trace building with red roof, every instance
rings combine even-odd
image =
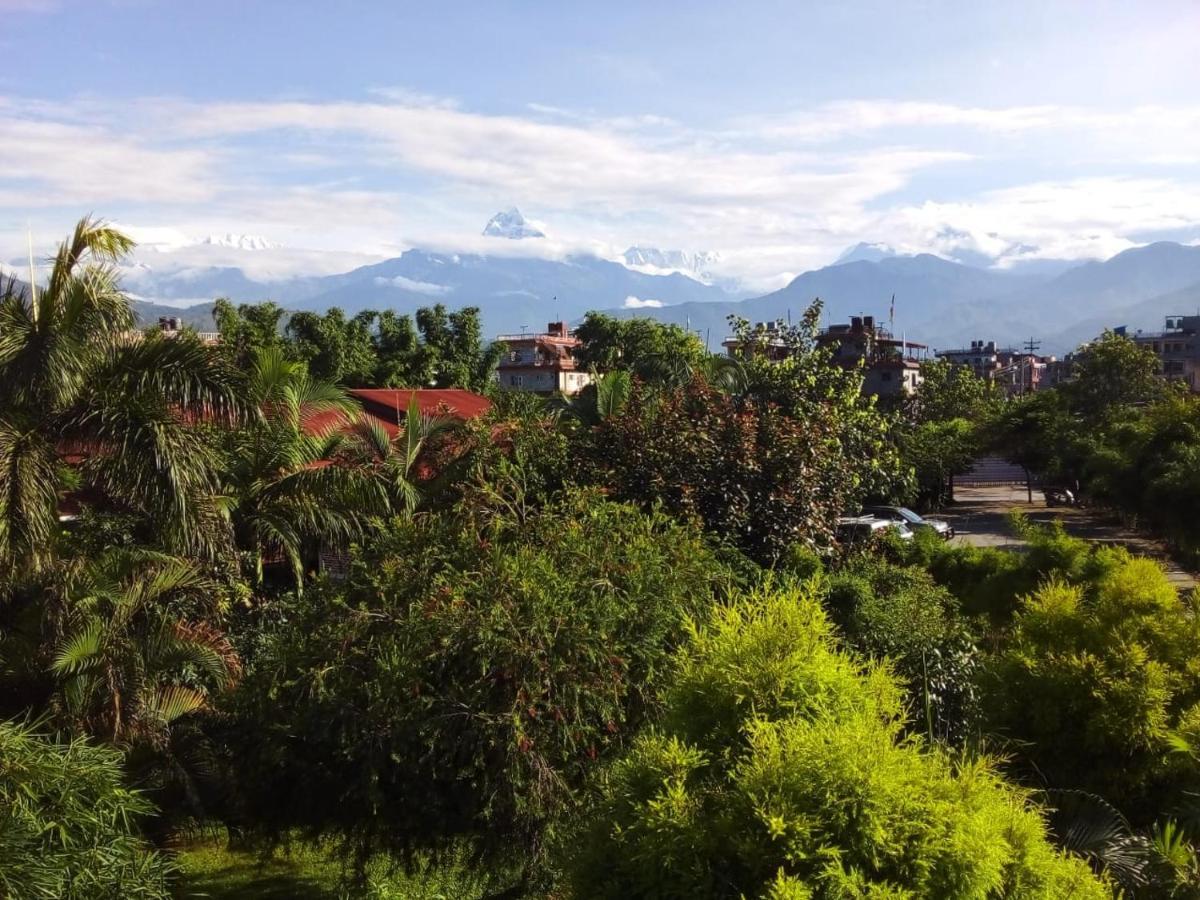
[[[466,421],[484,414],[491,408],[491,401],[476,393],[461,389],[432,389],[354,388],[346,391],[361,404],[363,414],[375,420],[392,438],[399,433],[411,402],[415,399],[418,408],[423,415],[444,416]],[[345,416],[337,411],[326,411],[310,417],[304,422],[308,433],[326,433],[350,425]]]
[[[507,349],[498,366],[498,381],[503,390],[532,392],[547,395],[558,393],[575,395],[591,382],[591,373],[578,370],[575,355],[582,342],[567,327],[563,321],[549,323],[545,333],[499,335],[496,340],[505,344]]]

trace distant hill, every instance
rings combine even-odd
[[[1158,328],[1164,315],[1194,310],[1200,290],[1200,248],[1165,242],[1128,250],[1103,262],[1086,262],[1055,274],[1058,265],[1012,273],[973,267],[930,256],[884,256],[828,266],[799,276],[781,290],[740,303],[698,304],[636,311],[612,310],[619,315],[648,315],[657,319],[683,324],[710,336],[710,344],[715,350],[727,330],[726,317],[734,313],[755,322],[796,316],[815,296],[823,299],[829,321],[845,321],[848,316],[866,313],[886,321],[893,292],[896,297],[895,331],[939,349],[962,345],[973,339],[993,339],[1011,345],[1031,337],[1042,341],[1042,351],[1061,355],[1108,327],[1125,324],[1133,328]],[[862,254],[871,255],[880,248],[866,247]]]
[[[622,307],[627,303],[639,308],[695,302],[699,305],[731,300],[729,292],[677,273],[659,275],[636,272],[618,263],[592,256],[572,256],[560,261],[534,258],[432,253],[424,250],[409,250],[399,257],[320,280],[326,289],[293,304],[297,308],[321,311],[337,305],[352,314],[363,309],[394,309],[408,313],[437,302],[452,307],[479,306],[488,332],[519,331],[523,325],[536,329],[555,319],[575,320],[591,309]]]
[[[962,265],[930,255],[888,257],[837,264],[802,274],[779,291],[741,302],[713,304],[685,304],[681,306],[637,311],[611,310],[622,315],[648,315],[661,320],[687,325],[709,337],[710,348],[716,349],[727,333],[727,316],[736,314],[753,322],[796,317],[817,297],[822,299],[828,321],[845,321],[849,316],[866,313],[886,323],[893,293],[895,297],[895,330],[905,332],[909,338],[942,347],[959,341],[960,330],[969,334],[981,324],[958,314],[982,298],[996,298],[1032,284],[1029,278]]]

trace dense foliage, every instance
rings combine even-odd
[[[295,826],[345,836],[363,856],[381,848],[406,854],[467,841],[492,859],[514,852],[532,864],[543,844],[545,829],[575,807],[574,789],[657,708],[670,652],[683,635],[685,617],[704,618],[727,577],[695,533],[656,513],[648,516],[589,494],[578,494],[525,517],[502,508],[460,509],[449,515],[394,522],[388,533],[362,552],[344,585],[317,586],[287,604],[286,618],[267,634],[235,704],[243,732],[236,753],[254,814],[282,829]]]
[[[862,395],[862,369],[838,364],[816,338],[821,306],[771,332],[734,320],[734,355],[714,356],[681,327],[591,314],[580,330],[593,385],[571,399],[495,391],[491,372],[502,349],[483,340],[477,310],[290,314],[274,304],[216,304],[221,342],[136,327],[114,267],[128,239],[86,219],[60,250],[45,285],[0,292],[0,650],[0,887],[0,896],[157,897],[176,890],[164,843],[191,822],[247,847],[301,844],[353,892],[421,875],[423,896],[501,891],[503,897],[1109,897],[1109,879],[1138,900],[1195,897],[1200,878],[1200,610],[1145,559],[1014,518],[1023,551],[974,548],[926,533],[846,550],[832,540],[835,521],[862,499],[949,502],[954,478],[989,443],[1030,469],[1169,537],[1177,550],[1198,550],[1200,404],[1159,379],[1154,360],[1126,339],[1108,334],[1075,357],[1076,381],[1006,402],[967,370],[933,363],[915,396],[887,405]],[[398,409],[394,426],[364,416],[349,387],[448,385],[490,391],[491,411],[465,423]]]
[[[154,811],[148,801],[122,785],[122,755],[117,751],[92,745],[80,739],[63,744],[54,743],[26,726],[0,721],[0,895],[9,898],[54,898],[58,900],[165,900],[171,896],[168,886],[169,864],[161,854],[152,851],[138,834],[139,821]]]
[[[321,314],[307,311],[288,313],[273,302],[234,305],[222,298],[216,302],[214,312],[223,352],[243,368],[248,367],[261,349],[277,348],[290,360],[302,363],[314,380],[354,387],[461,387],[479,391],[488,385],[502,353],[503,346],[484,340],[479,308],[469,307],[450,312],[440,304],[419,309],[414,317],[390,311],[365,310],[348,319],[338,307]]]
[[[681,655],[662,726],[645,734],[612,769],[593,824],[569,850],[578,896],[624,898],[841,898],[845,897],[1076,898],[1112,896],[1082,863],[1052,849],[1044,823],[1025,795],[1000,780],[986,761],[955,760],[903,734],[903,702],[900,687],[884,667],[861,664],[838,649],[818,603],[806,590],[768,588],[720,610],[711,625],[698,627]]]

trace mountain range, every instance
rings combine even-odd
[[[123,280],[145,322],[172,314],[205,331],[212,328],[211,301],[197,304],[189,301],[224,296],[241,303],[272,299],[289,309],[322,311],[337,305],[352,314],[364,309],[393,309],[406,313],[436,303],[480,306],[485,329],[492,334],[539,328],[552,319],[576,321],[590,310],[646,316],[691,327],[718,349],[731,314],[755,321],[796,318],[816,296],[823,300],[827,322],[844,321],[851,315],[871,314],[908,338],[942,350],[980,339],[1015,345],[1031,338],[1041,341],[1043,352],[1063,354],[1108,327],[1160,329],[1165,315],[1194,313],[1200,306],[1200,247],[1163,241],[1127,250],[1107,260],[1080,262],[1049,260],[1006,268],[925,254],[902,255],[886,244],[863,242],[848,249],[834,264],[800,274],[779,290],[756,297],[720,272],[721,254],[633,246],[616,260],[580,252],[557,257],[523,254],[551,252],[538,229],[513,208],[492,218],[484,232],[497,239],[495,252],[451,253],[413,248],[391,259],[353,266],[354,254],[331,255],[321,263],[330,274],[297,274],[297,253],[259,237],[233,234],[213,235],[189,246],[190,250],[152,248],[122,270]]]
[[[977,338],[1016,345],[1031,337],[1042,342],[1042,352],[1062,355],[1109,327],[1124,325],[1131,329],[1161,329],[1165,315],[1193,313],[1200,307],[1200,247],[1161,242],[1127,250],[1107,260],[1081,263],[1052,276],[1023,270],[1017,273],[973,267],[926,254],[911,256],[880,255],[872,261],[859,251],[852,260],[801,274],[780,291],[736,303],[705,304],[690,303],[648,311],[656,318],[688,326],[709,336],[713,348],[728,331],[727,316],[736,314],[753,322],[797,317],[815,297],[821,297],[828,322],[845,321],[850,315],[871,314],[908,338],[941,349],[962,346]]]

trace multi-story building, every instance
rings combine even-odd
[[[1200,315],[1173,315],[1166,317],[1164,330],[1160,332],[1146,332],[1138,331],[1129,336],[1140,346],[1150,348],[1160,360],[1161,371],[1164,377],[1185,382],[1192,392],[1200,392]],[[1124,327],[1113,330],[1120,334],[1126,334]]]
[[[925,344],[908,341],[905,337],[896,338],[892,332],[877,324],[873,316],[853,316],[847,324],[832,325],[818,335],[818,344],[830,348],[834,362],[849,368],[861,365],[864,371],[864,394],[886,396],[913,393],[921,383],[921,364],[927,358],[928,348]]]
[[[913,393],[921,382],[920,368],[928,349],[926,345],[897,338],[889,331],[876,324],[873,316],[851,317],[849,323],[830,326],[818,335],[816,343],[830,349],[833,361],[847,368],[862,366],[864,377],[863,391],[867,394],[884,396]],[[746,348],[738,337],[727,338],[723,343],[729,356],[741,356],[747,353],[758,353],[776,361],[786,358],[791,350],[784,336],[784,323],[777,321],[756,324],[754,342]]]
[[[971,368],[978,377],[991,380],[995,373],[1004,367],[1000,356],[1002,352],[997,346],[995,341],[973,340],[969,348],[937,351],[937,357],[946,361]]]
[[[546,333],[498,335],[497,340],[507,345],[498,367],[498,379],[501,390],[526,391],[547,395],[561,393],[568,396],[576,394],[591,382],[591,373],[578,370],[575,355],[582,342],[567,327],[565,322],[548,323]]]
[[[979,377],[994,383],[1007,394],[1013,395],[1038,390],[1046,382],[1056,360],[1053,356],[1040,356],[1030,351],[998,347],[995,341],[973,340],[968,348],[937,351],[937,356],[952,363],[969,367]]]

